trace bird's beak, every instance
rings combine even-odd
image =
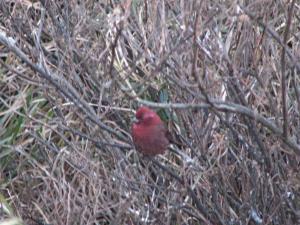
[[[132,123],[138,123],[140,121],[138,119],[134,117],[132,120]]]

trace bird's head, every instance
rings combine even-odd
[[[136,122],[137,124],[146,125],[154,125],[162,123],[162,122],[159,116],[152,110],[147,107],[143,106],[139,108],[136,113],[136,117],[137,121]]]

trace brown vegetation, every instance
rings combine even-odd
[[[140,0],[32,1],[1,0],[0,5],[0,223],[9,221],[15,224],[255,224],[300,224],[300,77],[299,1],[242,1],[242,5],[234,1],[165,0],[161,1]],[[129,132],[135,109],[142,104],[156,109],[167,125],[176,142],[166,154],[151,159],[143,157],[134,150]]]

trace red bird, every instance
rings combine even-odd
[[[138,121],[133,124],[131,129],[133,141],[135,146],[138,151],[147,156],[154,156],[158,154],[163,154],[169,145],[169,141],[167,137],[167,130],[164,124],[158,115],[153,111],[147,107],[143,106],[138,109],[136,113],[136,118]]]

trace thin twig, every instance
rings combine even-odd
[[[292,68],[294,66],[296,67],[299,72],[300,70],[300,65],[299,61],[286,45],[281,39],[277,32],[273,30],[268,26],[264,23],[257,19],[255,15],[249,11],[249,10],[242,6],[239,7],[253,20],[266,30],[274,39],[279,44],[285,49],[286,53],[289,57],[291,60],[291,64]]]
[[[282,100],[283,120],[283,135],[286,139],[288,135],[288,130],[287,132],[288,126],[288,119],[287,104],[286,97],[287,99],[286,84],[286,58],[285,60],[286,51],[285,44],[286,46],[290,30],[291,22],[295,0],[293,0],[291,4],[290,8],[288,11],[288,18],[285,31],[284,34],[283,42],[284,46],[282,47],[281,64],[281,76],[282,96]]]
[[[13,52],[22,60],[33,70],[37,72],[41,77],[49,81],[63,96],[66,100],[70,100],[81,110],[86,113],[88,119],[96,124],[101,128],[113,134],[120,139],[128,143],[128,139],[121,134],[110,127],[101,122],[93,110],[86,101],[82,99],[78,93],[63,77],[59,76],[54,73],[50,72],[44,62],[40,65],[34,64],[26,55],[24,52],[15,45],[15,41],[13,38],[7,37],[4,32],[0,32],[0,42]],[[43,62],[45,60],[40,60]],[[43,58],[42,54],[41,55]]]
[[[264,126],[270,130],[277,136],[281,138],[285,144],[286,144],[298,155],[300,155],[300,146],[290,138],[282,138],[283,131],[272,122],[268,119],[251,109],[247,107],[238,104],[216,100],[211,100],[210,98],[210,102],[213,103],[213,107],[218,110],[224,112],[240,113],[260,123]],[[212,105],[205,103],[193,104],[195,103],[156,103],[144,100],[138,99],[139,103],[147,105],[151,107],[170,109],[203,109],[212,108]]]

